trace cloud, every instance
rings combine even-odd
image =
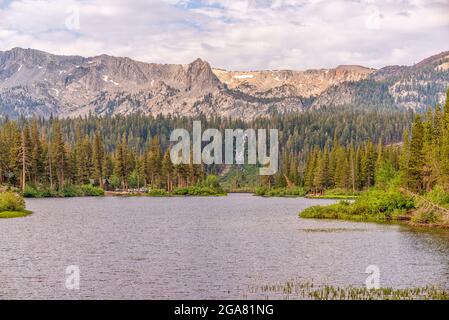
[[[18,46],[35,48],[59,54],[75,54],[90,56],[104,53],[113,55],[126,56],[149,62],[178,63],[187,63],[201,56],[214,66],[230,69],[246,70],[263,69],[298,69],[332,67],[341,64],[357,64],[376,67],[392,64],[411,64],[430,55],[449,49],[447,42],[449,38],[449,0],[383,0],[379,1],[363,0],[202,0],[34,0],[0,1],[0,51]]]

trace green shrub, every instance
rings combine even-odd
[[[286,189],[284,188],[276,188],[267,191],[266,196],[273,197],[282,197],[286,196]]]
[[[259,196],[278,197],[302,197],[306,195],[306,193],[305,189],[300,187],[284,188],[277,188],[269,189],[266,187],[260,187],[255,189],[255,195]]]
[[[325,196],[355,196],[361,193],[357,192],[354,192],[351,190],[344,189],[340,188],[335,188],[333,189],[325,190],[324,193]]]
[[[3,192],[1,193],[0,194],[0,212],[11,211],[24,211],[25,209],[25,202],[22,196],[19,195],[15,193],[9,192]]]
[[[83,191],[84,196],[104,196],[104,190],[101,188],[90,185],[82,185],[81,188],[82,193]]]
[[[167,196],[168,194],[166,190],[162,189],[151,189],[148,193],[149,196]]]
[[[385,213],[389,214],[398,209],[405,210],[413,209],[415,206],[414,202],[412,198],[406,197],[400,192],[396,190],[392,190],[386,191],[381,190],[373,189],[362,194],[360,198],[355,201],[351,208],[352,213],[359,214],[374,215],[380,213]]]
[[[409,210],[415,208],[415,204],[412,198],[407,197],[398,191],[391,189],[386,191],[374,189],[363,193],[354,203],[343,201],[337,204],[326,206],[317,206],[306,209],[300,213],[300,217],[309,218],[340,219],[378,221],[389,221]]]
[[[37,190],[37,196],[38,198],[57,197],[62,197],[63,195],[59,192],[55,190],[51,190],[51,189],[46,187],[42,187],[35,190]]]
[[[25,190],[23,194],[25,198],[35,198],[58,197],[70,197],[93,196],[104,196],[104,190],[98,187],[90,185],[84,185],[80,186],[72,185],[65,185],[62,189],[58,191],[47,188],[37,188],[30,186],[26,186]]]
[[[286,190],[287,194],[288,195],[302,197],[306,195],[306,192],[304,188],[300,187],[292,187],[294,188],[289,188]]]
[[[449,193],[446,192],[441,186],[437,185],[438,186],[435,186],[433,190],[426,194],[426,198],[432,202],[436,204],[444,206],[448,206],[449,204]]]
[[[255,191],[255,195],[260,196],[265,196],[267,194],[268,190],[268,188],[266,187],[257,187]]]
[[[189,195],[196,196],[212,196],[220,194],[218,190],[208,187],[193,187],[189,188]]]
[[[197,186],[190,187],[189,193],[193,195],[212,195],[225,194],[225,193],[221,185],[220,185],[218,177],[214,175],[210,175],[206,177],[206,178],[202,183]]]
[[[400,182],[399,175],[399,174],[395,169],[391,163],[387,162],[383,162],[376,172],[375,180],[376,182],[376,187],[380,188],[381,189],[387,189],[390,187],[398,187],[398,182]]]
[[[52,190],[46,187],[35,188],[35,187],[27,185],[24,192],[23,191],[23,196],[26,198],[37,198],[58,197],[64,197],[63,193],[55,190]]]
[[[341,214],[347,211],[347,204],[343,201],[340,203],[327,206],[316,206],[310,207],[305,210],[301,212],[301,217],[305,218],[326,219],[337,219],[341,218]]]
[[[114,189],[117,189],[121,187],[121,179],[115,175],[113,175],[108,178],[109,183],[110,187]]]
[[[205,187],[207,187],[213,189],[217,189],[217,190],[221,189],[221,185],[220,185],[218,177],[214,175],[209,175],[203,183],[202,185]]]
[[[193,187],[180,188],[176,188],[172,193],[173,195],[186,196],[216,196],[225,194],[223,190],[219,190],[208,187],[192,186]]]
[[[84,195],[83,191],[81,188],[81,187],[73,185],[66,185],[62,188],[61,192],[64,198],[65,197],[80,197]]]
[[[172,192],[173,195],[188,195],[189,193],[189,189],[187,188],[175,188]]]
[[[25,188],[24,193],[23,191],[23,196],[27,198],[42,198],[42,196],[40,192],[35,188],[31,186],[27,185]]]

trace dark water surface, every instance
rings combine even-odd
[[[311,205],[332,203],[328,200],[263,198],[242,194],[234,194],[227,197],[209,198],[88,198],[27,200],[27,207],[35,213],[27,218],[0,220],[0,298],[58,298],[67,299],[114,298],[161,299],[165,298],[206,299],[255,298],[248,294],[248,287],[284,282],[293,279],[312,280],[318,284],[363,287],[367,276],[364,272],[369,265],[377,265],[380,270],[380,286],[409,287],[436,285],[449,290],[449,235],[447,231],[428,232],[400,226],[338,221],[307,220],[298,218],[298,212]],[[66,289],[66,268],[70,265],[78,265],[80,270],[80,290],[76,291]]]

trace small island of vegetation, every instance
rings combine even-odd
[[[307,193],[304,188],[295,186],[291,187],[267,188],[269,187],[261,186],[263,187],[256,188],[255,192],[254,192],[256,196],[271,197],[304,197]]]
[[[179,187],[169,191],[165,189],[151,189],[144,195],[156,197],[177,196],[224,196],[228,194],[222,187],[219,182],[218,176],[212,175],[208,175],[204,181],[199,182],[193,186]]]
[[[17,194],[12,192],[7,191],[5,192],[0,192],[0,219],[9,218],[14,218],[23,217],[31,214],[32,212],[25,209],[25,203],[24,198]]]

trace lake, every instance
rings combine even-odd
[[[369,265],[379,266],[381,286],[398,288],[434,285],[449,290],[449,233],[445,231],[426,231],[395,225],[299,219],[299,211],[312,205],[333,203],[331,200],[315,200],[300,198],[261,198],[246,194],[232,194],[226,197],[183,198],[118,197],[27,200],[27,208],[35,213],[27,218],[0,220],[0,298],[25,299],[219,299],[267,298],[249,293],[248,288],[299,279],[320,284],[363,287],[368,275],[364,272]],[[80,290],[67,290],[66,285],[66,268],[73,265],[78,266],[80,271]]]

